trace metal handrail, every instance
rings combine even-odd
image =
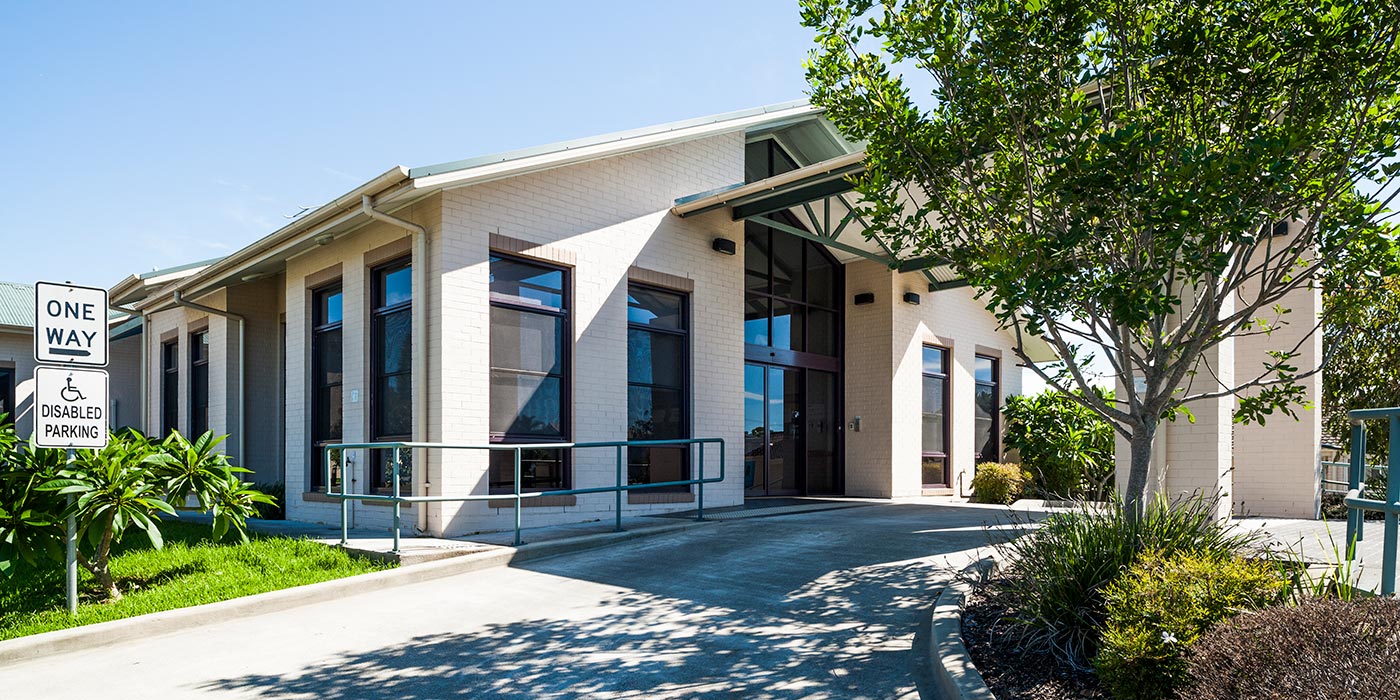
[[[460,502],[514,499],[514,546],[523,545],[521,537],[523,500],[535,498],[615,492],[615,532],[622,532],[622,494],[629,491],[676,486],[696,486],[697,520],[704,520],[704,484],[723,482],[726,470],[726,444],[723,438],[689,438],[684,439],[585,442],[464,444],[401,441],[327,444],[323,448],[326,497],[339,500],[341,505],[341,546],[348,545],[349,502],[354,501],[389,502],[393,507],[393,554],[400,553],[401,506],[405,503]],[[472,494],[456,496],[401,496],[399,480],[404,449],[513,451],[514,492],[506,494]],[[522,491],[522,451],[539,449],[589,449],[614,447],[616,458],[616,484],[611,486],[545,491]],[[393,449],[392,474],[392,495],[376,494],[345,493],[346,478],[341,478],[341,493],[332,491],[330,454],[332,450],[361,450]],[[634,447],[697,446],[696,479],[639,484],[623,483],[624,449]],[[719,475],[704,478],[706,444],[719,444]]]
[[[1340,491],[1344,493],[1350,486],[1349,480],[1328,479],[1326,475],[1328,472],[1327,468],[1340,468],[1344,470],[1349,470],[1351,465],[1350,461],[1343,462],[1329,461],[1324,460],[1319,463],[1324,469],[1324,475],[1321,479],[1321,483],[1325,486],[1329,486],[1340,487]],[[1387,468],[1385,465],[1377,465],[1371,464],[1366,467],[1367,471],[1381,471]]]
[[[1364,539],[1364,511],[1384,512],[1384,539],[1382,557],[1381,594],[1392,595],[1396,592],[1397,549],[1400,545],[1400,478],[1396,478],[1395,467],[1400,464],[1400,407],[1353,410],[1348,413],[1352,426],[1348,490],[1343,500],[1348,509],[1347,532],[1347,560],[1354,560],[1356,544]],[[1366,441],[1366,425],[1367,420],[1389,420],[1389,441],[1388,447],[1386,496],[1384,501],[1365,497],[1366,487],[1365,479],[1369,466],[1365,463]]]

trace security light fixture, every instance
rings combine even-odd
[[[860,305],[873,304],[875,300],[875,294],[868,292],[864,293],[859,293],[854,296],[854,305]]]
[[[715,238],[712,242],[712,249],[720,253],[728,255],[735,255],[737,251],[736,243],[732,240],[724,238]]]
[[[920,305],[920,294],[913,292],[906,292],[903,296],[903,302],[913,305]]]

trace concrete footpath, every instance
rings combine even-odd
[[[270,614],[222,622],[95,651],[59,655],[0,668],[0,686],[18,697],[303,698],[885,698],[914,697],[918,668],[909,648],[919,620],[946,582],[986,544],[984,525],[1006,522],[1006,510],[911,504],[882,505],[729,521],[598,549],[356,595]]]

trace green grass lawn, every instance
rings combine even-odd
[[[133,528],[114,550],[111,567],[125,598],[114,603],[97,603],[98,590],[92,577],[79,567],[79,609],[76,618],[69,616],[64,608],[65,590],[61,563],[39,572],[25,567],[9,580],[0,579],[0,640],[76,626],[213,602],[389,568],[389,564],[351,556],[339,550],[307,540],[255,535],[247,545],[230,538],[223,543],[211,543],[209,525],[166,521],[160,528],[166,544],[163,550],[154,550],[143,533]]]

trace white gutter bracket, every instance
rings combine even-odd
[[[427,354],[428,349],[426,324],[427,230],[419,224],[374,209],[374,199],[368,194],[362,194],[360,212],[371,218],[410,231],[413,236],[412,273],[413,300],[411,305],[413,344],[412,365],[413,383],[417,389],[413,421],[414,442],[428,442],[427,418],[428,412]],[[418,449],[414,453],[412,476],[414,483],[413,495],[430,495],[431,483],[427,478],[426,450]],[[426,504],[417,506],[417,529],[421,532],[429,531]]]

